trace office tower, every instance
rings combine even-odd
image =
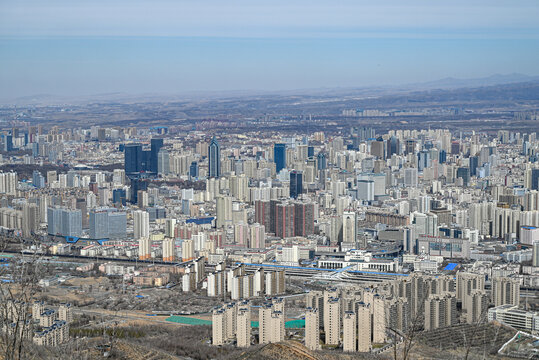
[[[356,316],[355,312],[351,311],[345,311],[343,321],[343,352],[357,352],[357,325]]]
[[[358,341],[358,345],[357,352],[370,352],[371,348],[372,340],[372,313],[369,305],[362,302],[357,304],[356,309],[357,315],[358,333],[357,331]]]
[[[249,302],[246,301],[238,304],[237,317],[236,325],[237,329],[237,346],[242,348],[245,347],[249,347],[251,344],[251,314]]]
[[[139,240],[139,251],[138,249],[139,256],[139,260],[146,260],[150,258],[151,256],[151,245],[149,237],[140,237]]]
[[[300,171],[293,170],[295,171],[290,172],[290,197],[296,199],[297,197],[303,193],[303,173]]]
[[[23,237],[28,238],[32,236],[38,228],[39,222],[39,210],[37,204],[29,203],[25,203],[23,206],[22,223],[23,221],[22,227],[22,231]]]
[[[316,208],[314,203],[310,202],[295,202],[294,205],[294,230],[295,236],[302,236],[306,237],[310,235],[314,234],[314,230],[315,210]]]
[[[139,210],[133,211],[134,227],[134,239],[146,238],[150,237],[149,236],[149,213],[145,211]]]
[[[214,309],[212,313],[212,345],[221,345],[225,344],[226,340],[226,336],[227,330],[226,326],[225,309],[221,308],[217,309]]]
[[[320,152],[317,156],[317,170],[325,170],[327,167],[327,162],[326,155],[324,152]]]
[[[479,158],[476,156],[471,156],[469,159],[469,170],[470,176],[476,176],[477,174],[477,169],[479,166]]]
[[[463,186],[467,187],[470,181],[470,168],[463,167],[459,167],[457,170],[457,178],[462,178],[463,184]]]
[[[531,169],[531,178],[530,182],[531,186],[530,185],[530,190],[539,190],[539,169]]]
[[[114,189],[112,193],[113,203],[113,204],[117,205],[121,205],[125,206],[126,204],[126,190],[124,189]]]
[[[149,170],[152,172],[157,173],[158,171],[159,161],[158,156],[160,151],[163,146],[163,142],[164,142],[162,138],[152,138],[151,141],[150,162]],[[168,158],[168,151],[167,153],[167,160]]]
[[[170,173],[170,159],[168,151],[166,149],[162,149],[158,152],[157,161],[157,172],[158,174],[167,175]]]
[[[219,228],[227,226],[232,224],[232,218],[233,214],[232,207],[232,198],[228,196],[220,196],[216,198],[216,227]]]
[[[431,164],[430,152],[426,150],[421,150],[423,151],[418,152],[418,171],[422,171],[426,168],[430,168]]]
[[[295,217],[295,208],[293,204],[281,203],[282,204],[277,204],[275,212],[275,235],[281,238],[286,238],[295,236],[295,227],[294,223]]]
[[[470,296],[474,290],[478,290],[483,291],[485,282],[485,276],[480,274],[457,272],[457,284],[456,295],[458,300],[462,302],[464,307],[466,296]]]
[[[214,135],[212,139],[208,148],[209,170],[209,177],[215,178],[219,178],[221,175],[221,166],[220,151],[220,147]]]
[[[182,243],[182,261],[185,262],[194,259],[194,244],[193,240],[189,239],[187,240],[183,240]]]
[[[356,244],[357,238],[357,214],[353,211],[347,211],[343,213],[342,219],[343,217],[342,226],[342,242],[349,244]]]
[[[465,311],[467,324],[473,324],[486,321],[489,302],[489,298],[487,293],[483,290],[472,290],[470,295],[466,295],[463,304],[463,310]]]
[[[447,154],[445,150],[440,150],[439,153],[439,164],[443,164],[446,163],[447,159]]]
[[[412,139],[407,139],[405,142],[405,154],[415,154],[416,142],[416,140]]]
[[[518,306],[520,301],[520,283],[519,279],[515,278],[503,277],[493,277],[492,280],[492,296],[495,307],[506,304],[510,304]]]
[[[199,167],[197,162],[196,161],[192,161],[189,170],[189,176],[191,181],[194,181],[198,179],[199,175]]]
[[[310,350],[319,350],[321,346],[320,345],[320,326],[319,309],[317,308],[307,307],[305,315],[305,346]]]
[[[143,156],[142,145],[137,143],[133,143],[124,145],[124,165],[125,173],[129,175],[130,174],[137,173],[143,170],[142,166],[143,160]]]
[[[451,326],[456,323],[456,298],[454,294],[448,293],[444,295],[430,295],[426,301],[425,299],[425,319],[424,326],[425,330],[433,330],[439,328]]]
[[[339,297],[329,297],[325,299],[324,306],[324,322],[325,340],[325,344],[330,345],[339,345],[340,341],[341,327],[341,321],[342,317],[341,312],[341,303]]]
[[[276,172],[278,173],[283,169],[287,167],[286,162],[286,145],[282,143],[277,143],[275,144],[274,145],[274,161],[276,165]]]
[[[11,135],[5,135],[4,140],[4,151],[8,152],[13,151],[13,136]]]
[[[400,143],[398,138],[394,136],[392,136],[387,142],[387,146],[386,157],[390,159],[393,154],[399,155],[400,153]]]

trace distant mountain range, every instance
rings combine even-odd
[[[156,93],[142,94],[130,94],[119,92],[98,94],[86,96],[68,96],[48,94],[42,94],[20,97],[15,99],[0,101],[0,103],[22,105],[54,105],[84,103],[109,103],[113,102],[130,103],[172,101],[191,101],[230,98],[244,98],[264,96],[312,96],[316,97],[361,95],[366,96],[378,96],[402,94],[412,91],[432,90],[436,89],[447,90],[482,87],[520,83],[539,82],[539,76],[532,76],[516,73],[510,74],[496,74],[482,78],[462,79],[449,77],[433,81],[400,85],[386,85],[355,87],[321,88],[275,91],[253,90],[211,91],[205,91],[187,92],[175,94]]]
[[[530,76],[518,73],[514,73],[510,74],[496,74],[486,77],[481,78],[463,79],[449,77],[433,81],[406,85],[402,86],[420,89],[426,89],[441,88],[439,89],[476,87],[489,86],[514,83],[539,81],[539,76]]]

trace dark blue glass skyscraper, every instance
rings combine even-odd
[[[294,170],[290,174],[290,197],[293,198],[297,198],[303,192],[302,179],[302,173],[303,172]]]
[[[326,157],[325,153],[321,152],[317,154],[317,168],[318,170],[322,170],[326,169],[327,165],[326,161]]]
[[[124,148],[124,166],[126,174],[136,173],[142,171],[143,158],[142,145],[137,143],[133,143],[131,144],[126,144]]]
[[[193,161],[190,166],[189,173],[191,180],[194,180],[198,178],[199,174],[199,167],[197,162],[195,161]]]
[[[476,176],[477,174],[477,169],[479,165],[479,159],[477,156],[473,156],[469,158],[469,160],[470,176]]]
[[[158,172],[158,155],[159,151],[163,146],[163,139],[161,138],[152,138],[151,141],[151,149],[150,160],[149,165],[150,163],[149,170],[152,172]]]
[[[286,168],[286,145],[281,143],[278,143],[274,144],[274,161],[276,165],[276,172],[278,173],[284,168]]]
[[[220,169],[220,147],[215,137],[213,137],[211,141],[208,149],[209,167],[209,177],[213,177],[217,178],[221,176]]]
[[[539,190],[539,169],[532,169],[531,180],[531,189],[534,190]]]

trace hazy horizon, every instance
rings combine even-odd
[[[501,74],[519,73],[534,76],[539,75],[539,25],[537,21],[539,3],[535,1],[493,1],[455,2],[450,5],[414,0],[404,5],[396,0],[373,5],[365,1],[299,1],[293,4],[284,1],[264,2],[235,1],[227,2],[159,1],[148,3],[141,1],[80,1],[76,3],[58,0],[45,3],[30,1],[3,1],[0,6],[0,99],[6,99],[43,94],[82,96],[116,92],[130,94],[163,93],[170,94],[219,91],[281,91],[303,89],[399,85],[426,82],[445,78],[472,79]]]

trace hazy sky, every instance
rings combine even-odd
[[[131,0],[0,0],[0,98],[40,94],[78,95],[115,92],[140,93],[176,93],[193,91],[245,89],[266,90],[394,84],[426,81],[447,77],[469,78],[516,72],[539,76],[539,0],[480,1],[396,0],[346,1],[296,0],[247,0],[243,1],[207,0],[155,0],[151,1]]]

